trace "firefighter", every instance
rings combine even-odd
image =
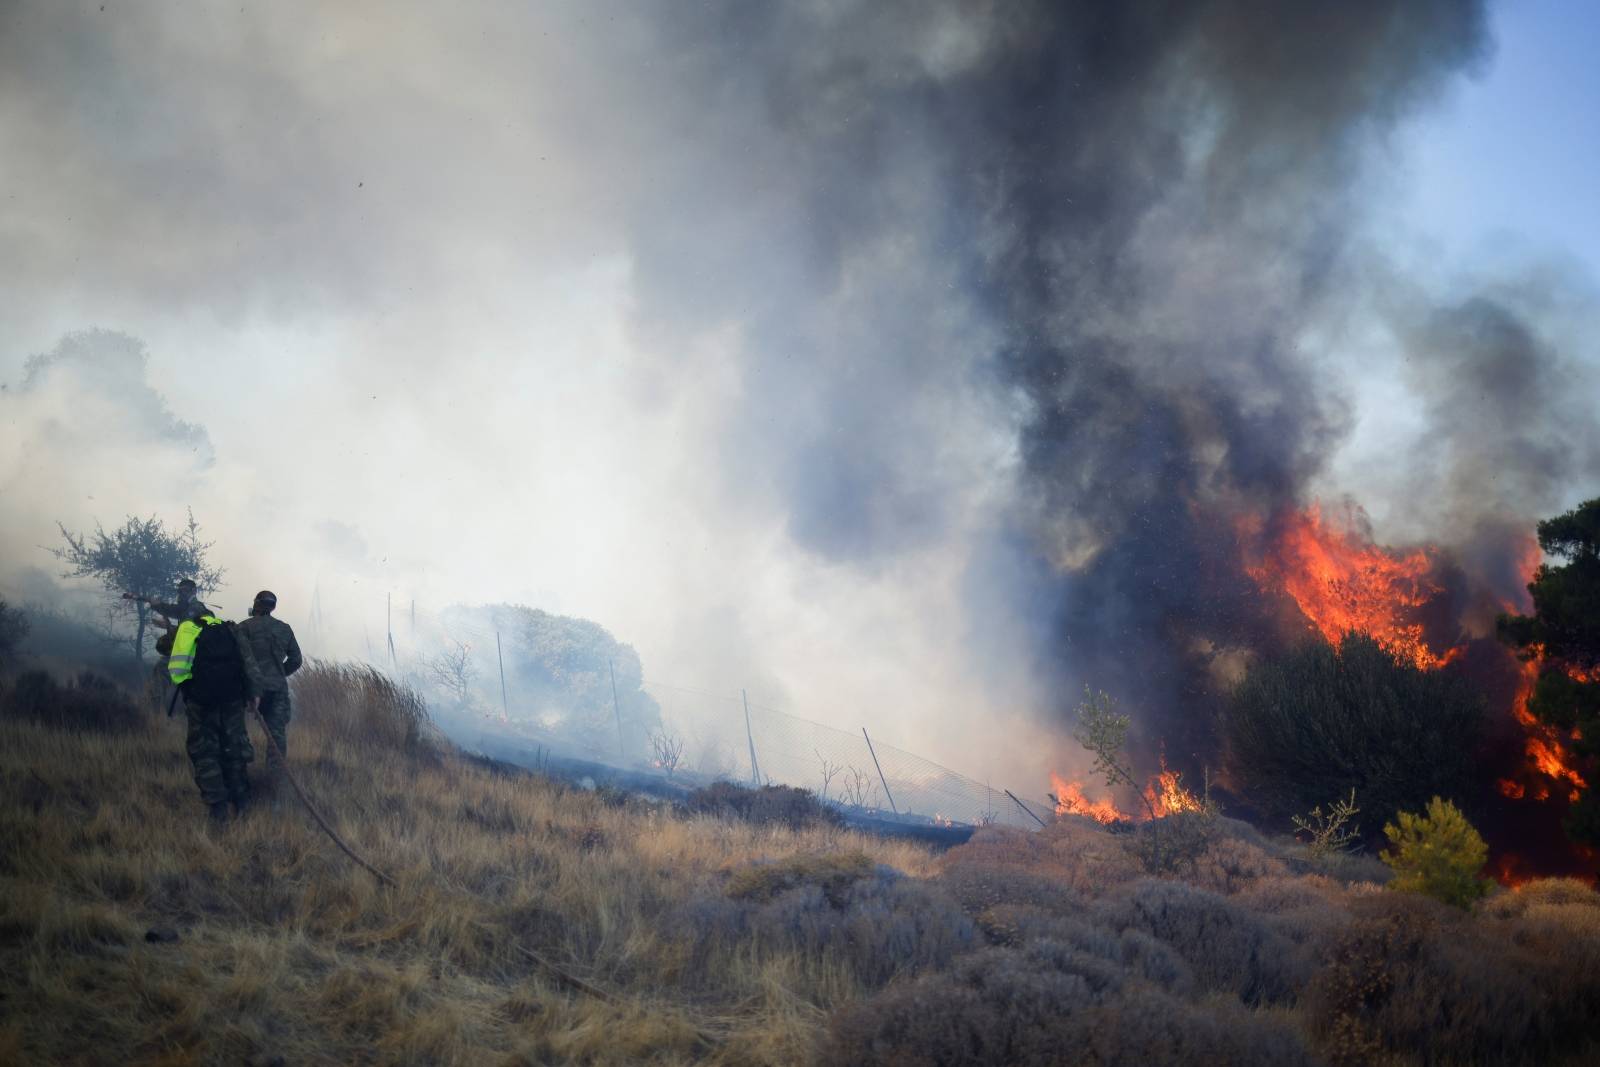
[[[248,805],[250,793],[247,768],[254,756],[245,726],[246,706],[257,707],[264,683],[252,652],[239,628],[218,618],[201,602],[194,598],[188,602],[186,618],[179,625],[168,662],[170,679],[183,695],[187,722],[187,748],[197,786],[214,824],[226,823],[231,814],[240,815]]]
[[[183,578],[177,584],[176,600],[172,602],[158,602],[145,595],[126,592],[122,593],[122,599],[143,603],[162,619],[164,633],[156,639],[155,648],[158,657],[146,689],[155,708],[170,707],[172,703],[169,665],[165,659],[170,653],[177,628],[186,617],[188,607],[197,597],[197,585],[193,579]]]
[[[291,626],[271,615],[278,603],[274,593],[263,589],[255,595],[249,618],[238,625],[252,651],[263,681],[260,711],[272,743],[267,754],[267,766],[275,772],[280,766],[280,756],[287,754],[286,730],[292,714],[288,679],[302,664],[302,655]]]
[[[124,599],[132,599],[145,603],[152,610],[168,620],[179,624],[188,617],[188,608],[197,598],[197,585],[193,579],[183,578],[178,582],[175,602],[158,602],[147,596],[124,593]]]

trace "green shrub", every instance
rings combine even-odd
[[[1222,721],[1228,765],[1239,790],[1266,818],[1286,824],[1295,815],[1356,790],[1369,826],[1380,826],[1402,810],[1417,810],[1433,795],[1463,795],[1475,784],[1472,752],[1483,722],[1483,700],[1450,670],[1425,671],[1403,661],[1364,635],[1350,634],[1337,649],[1317,640],[1279,658],[1255,664],[1236,690]]]
[[[1483,839],[1454,805],[1436,796],[1429,801],[1425,816],[1402,812],[1397,817],[1398,825],[1392,823],[1384,826],[1391,845],[1380,857],[1396,874],[1388,887],[1399,891],[1420,893],[1459,907],[1466,907],[1487,893],[1491,882],[1478,876],[1487,860],[1487,846]]]

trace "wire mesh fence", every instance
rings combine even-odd
[[[968,825],[1002,824],[1032,829],[1049,817],[1041,803],[1008,793],[1006,784],[980,781],[870,735],[871,723],[857,733],[806,719],[749,699],[743,692],[716,692],[643,679],[637,688],[659,707],[659,719],[623,714],[595,714],[583,721],[554,720],[514,682],[507,683],[508,644],[497,631],[449,612],[443,616],[389,596],[368,596],[359,631],[345,629],[345,640],[373,667],[435,695],[435,716],[442,727],[468,745],[496,744],[500,751],[552,753],[637,771],[652,771],[690,781],[724,779],[750,784],[779,784],[809,789],[828,802],[869,816]],[[438,668],[442,654],[453,650],[464,652],[470,681],[453,699],[441,698]],[[312,625],[325,634],[331,626],[318,607]]]

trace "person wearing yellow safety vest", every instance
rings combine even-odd
[[[195,781],[214,823],[227,822],[230,803],[236,816],[248,805],[250,790],[246,769],[254,756],[245,726],[246,705],[256,706],[263,689],[262,677],[246,641],[233,625],[217,618],[202,602],[195,600],[186,605],[186,617],[177,628],[168,662],[169,678],[183,696],[187,721],[187,746]]]

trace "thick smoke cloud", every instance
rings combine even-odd
[[[1269,622],[1239,571],[1232,519],[1303,504],[1360,414],[1325,355],[1374,299],[1362,282],[1367,214],[1385,136],[1485,55],[1485,15],[1475,2],[1061,4],[849,1],[823,4],[606,4],[262,6],[9,5],[0,15],[0,117],[22,198],[0,203],[0,261],[0,347],[16,361],[93,322],[117,326],[150,342],[151,378],[182,417],[205,423],[217,460],[200,488],[239,572],[263,573],[303,602],[319,579],[354,602],[397,583],[448,600],[513,601],[596,619],[639,649],[656,677],[739,686],[853,727],[863,716],[943,759],[1050,760],[1005,712],[1060,709],[1086,682],[1119,692],[1180,761],[1204,750],[1210,654],[1264,637]],[[1450,349],[1450,326],[1409,308],[1387,310],[1402,348]],[[43,464],[16,497],[35,519],[94,514],[56,494]],[[1447,422],[1456,401],[1417,381],[1427,420]],[[32,548],[41,522],[17,521],[6,545]],[[1520,428],[1530,464],[1548,437]],[[1461,480],[1492,458],[1465,452]]]
[[[1298,340],[1344,299],[1349,245],[1362,220],[1364,162],[1392,125],[1483,54],[1486,25],[1476,3],[1366,4],[1300,9],[1235,2],[1161,5],[839,5],[802,9],[708,4],[667,31],[699,115],[672,115],[691,139],[714,149],[648,200],[636,244],[645,318],[691,332],[709,322],[737,322],[744,332],[748,407],[730,428],[776,477],[793,536],[816,552],[862,564],[935,535],[972,471],[938,452],[953,437],[945,397],[979,394],[979,418],[1016,433],[1004,523],[988,536],[1050,563],[1044,657],[1069,695],[1085,679],[1121,692],[1182,757],[1204,748],[1205,656],[1220,641],[1255,644],[1268,633],[1258,591],[1240,575],[1233,516],[1297,507],[1349,424],[1335,381],[1297,353]],[[695,215],[696,189],[731,187],[754,218]]]

